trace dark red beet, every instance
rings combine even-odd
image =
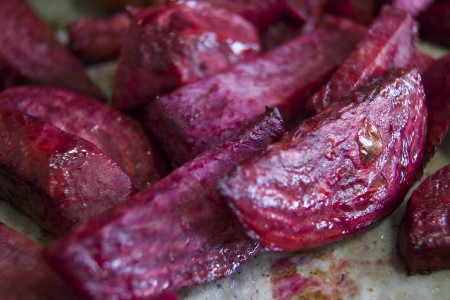
[[[398,254],[405,264],[407,269],[410,274],[419,273],[427,273],[434,270],[446,269],[450,269],[450,221],[448,217],[450,214],[450,165],[447,165],[425,180],[412,194],[407,206],[406,211],[401,223],[398,241]]]
[[[390,214],[402,201],[408,189],[413,182],[422,160],[426,129],[426,108],[419,73],[414,69],[410,71],[397,71],[355,92],[341,102],[333,104],[318,115],[305,121],[294,131],[284,136],[281,141],[271,146],[259,157],[240,167],[221,184],[222,194],[226,196],[252,236],[263,243],[265,247],[271,250],[293,251],[320,246],[356,233]]]
[[[370,24],[375,17],[377,16],[379,7],[376,0],[331,0],[326,3],[325,11],[329,13],[338,15],[346,17],[364,24]]]
[[[89,78],[86,72],[84,65],[57,42],[49,28],[34,13],[24,0],[1,0],[0,5],[0,65],[8,66],[15,74],[19,74],[27,80],[37,84],[64,88],[76,91],[98,98],[102,97],[100,91]],[[5,80],[8,81],[9,76],[3,77],[3,73],[0,82],[0,86],[5,85]]]
[[[236,133],[247,121],[251,120],[263,112],[266,106],[279,108],[288,124],[299,118],[305,100],[312,93],[326,80],[330,77],[335,68],[344,60],[364,33],[364,29],[360,29],[347,22],[342,22],[340,28],[321,27],[273,50],[253,60],[240,63],[228,71],[183,87],[168,95],[149,103],[146,109],[145,124],[159,139],[160,143],[174,164],[179,165]],[[336,23],[332,27],[340,25]]]
[[[41,255],[41,247],[21,234],[12,230],[0,222],[0,299],[5,300],[58,300],[81,299],[81,297],[75,294],[48,266]]]
[[[428,112],[429,116],[428,121],[427,137],[426,148],[424,158],[424,163],[428,162],[430,158],[434,155],[438,147],[442,142],[450,125],[450,54],[447,55],[431,65],[423,75],[423,82],[425,93],[427,98]]]
[[[341,98],[350,93],[358,87],[374,77],[380,76],[386,71],[395,67],[406,67],[410,63],[415,51],[415,43],[417,39],[417,26],[411,16],[405,12],[389,6],[385,6],[380,15],[371,26],[363,40],[358,44],[352,53],[333,75],[329,82],[321,88],[318,92],[308,99],[308,109],[314,113],[318,113],[332,103],[339,101]]]
[[[60,130],[52,125],[41,120],[15,110],[2,109],[0,111],[0,198],[10,203],[37,222],[40,226],[54,235],[62,234],[79,223],[125,200],[134,190],[130,178],[109,158],[90,142]]]
[[[155,165],[159,158],[155,153],[140,125],[135,121],[118,111],[110,108],[103,104],[90,98],[68,91],[42,87],[22,87],[7,90],[0,94],[0,106],[5,108],[16,109],[33,116],[38,117],[62,130],[82,138],[92,143],[105,153],[121,167],[131,178],[136,186],[140,189],[158,180],[161,176]]]
[[[420,24],[420,34],[423,38],[431,41],[445,46],[450,47],[450,1],[444,1],[442,2],[437,2],[431,5],[425,12],[421,14],[419,18]]]
[[[419,72],[422,76],[423,78],[423,75],[430,66],[435,62],[434,58],[423,53],[422,53],[416,49],[410,61],[409,65],[412,67],[414,66],[418,68]]]
[[[241,17],[221,9],[181,4],[179,5],[164,5],[148,8],[138,12],[134,12],[129,32],[127,34],[116,74],[113,99],[113,106],[123,109],[131,109],[147,103],[157,96],[168,93],[180,86],[214,74],[228,68],[233,64],[241,60],[259,53],[259,40],[255,28]]]
[[[121,48],[130,23],[130,17],[125,13],[119,13],[107,18],[97,18],[91,17],[80,19],[74,22],[67,28],[69,39],[69,47],[72,53],[78,56],[86,63],[98,63],[119,58]]]
[[[46,250],[46,258],[53,267],[72,284],[74,288],[91,299],[109,299],[114,295],[120,299],[140,299],[169,290],[198,284],[229,275],[247,259],[258,251],[259,244],[248,237],[233,213],[217,192],[216,185],[218,180],[237,166],[260,152],[269,144],[275,141],[283,134],[284,130],[280,114],[275,110],[269,110],[264,116],[218,148],[206,152],[181,167],[146,190],[134,196],[124,205],[115,209],[110,214],[84,224],[65,237],[52,244]]]

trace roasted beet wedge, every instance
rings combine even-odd
[[[59,277],[47,264],[42,257],[42,247],[28,238],[0,223],[0,276],[2,279],[0,282],[0,299],[5,300],[70,300],[75,299],[80,300],[85,299],[77,294],[68,286]],[[150,300],[178,300],[177,294],[171,292],[167,292],[149,299]]]
[[[86,63],[98,63],[119,58],[121,48],[130,23],[130,17],[125,13],[119,13],[107,18],[97,18],[91,17],[77,20],[71,24],[67,28],[69,39],[69,47],[72,53],[79,57]]]
[[[215,8],[181,4],[179,5],[164,5],[148,8],[138,12],[132,12],[132,19],[129,31],[126,35],[116,75],[113,98],[113,106],[123,109],[132,109],[145,104],[157,96],[165,94],[180,86],[214,74],[228,68],[233,64],[241,60],[259,53],[259,42],[257,33],[254,27],[240,16],[224,10]]]
[[[137,122],[118,111],[110,108],[96,100],[68,91],[42,87],[22,87],[7,90],[0,94],[0,106],[5,108],[16,109],[33,116],[38,117],[62,130],[82,138],[92,143],[105,153],[121,167],[131,178],[136,187],[140,189],[158,180],[162,175],[155,166],[160,162],[154,160],[160,160],[142,129]]]
[[[56,41],[51,30],[34,13],[24,0],[2,0],[0,3],[0,65],[8,65],[13,72],[34,83],[42,85],[65,88],[89,95],[97,98],[101,98],[101,92],[91,81],[87,74],[84,66],[76,57],[72,55]],[[5,76],[0,79],[0,86],[5,85]]]
[[[8,202],[33,219],[43,228],[54,235],[60,235],[79,223],[88,219],[125,200],[134,190],[130,178],[121,170],[117,164],[91,143],[81,138],[60,130],[52,125],[36,118],[15,110],[2,109],[0,111],[0,198]]]
[[[389,6],[385,6],[380,15],[371,26],[363,40],[358,44],[352,53],[334,74],[330,81],[321,88],[318,92],[308,99],[308,110],[314,114],[323,110],[330,104],[338,101],[345,95],[350,93],[358,87],[374,77],[382,75],[386,71],[395,67],[406,67],[409,63],[415,52],[415,43],[417,39],[417,26],[411,16],[405,12]]]
[[[401,202],[420,168],[425,138],[427,112],[419,73],[415,69],[410,71],[397,71],[355,92],[339,103],[335,103],[316,116],[304,122],[294,131],[284,136],[280,142],[271,146],[259,157],[240,167],[221,183],[222,194],[227,197],[236,212],[254,238],[261,241],[267,249],[293,251],[320,246],[356,233],[390,214]]]
[[[407,269],[410,274],[419,273],[427,273],[434,270],[450,269],[450,221],[448,217],[450,214],[450,165],[447,165],[425,180],[412,194],[407,206],[406,211],[401,223],[398,242],[398,254],[405,264]]]
[[[450,48],[450,2],[446,1],[440,2],[436,1],[436,3],[432,4],[424,13],[420,15],[419,19],[420,23],[420,33],[421,37],[431,41],[445,46]]]
[[[306,98],[318,88],[347,56],[364,33],[364,29],[342,21],[341,27],[333,28],[324,26],[277,48],[255,59],[238,64],[228,71],[198,82],[185,86],[166,96],[149,103],[146,108],[145,124],[159,139],[161,144],[174,164],[179,165],[236,133],[247,121],[251,120],[263,112],[266,106],[274,106],[279,107],[285,120],[290,123],[299,118]],[[338,22],[332,26],[338,26]]]
[[[434,155],[438,147],[442,142],[447,132],[450,125],[450,54],[447,55],[431,65],[423,75],[423,82],[425,93],[427,97],[428,112],[429,116],[428,120],[427,137],[427,141],[425,153],[424,162],[428,162],[430,158]]]
[[[5,300],[60,300],[83,299],[77,295],[48,267],[41,254],[41,247],[36,243],[19,233],[0,223],[0,299]]]
[[[75,288],[90,299],[110,299],[114,296],[120,299],[142,299],[164,291],[198,284],[228,275],[258,250],[259,244],[247,237],[245,231],[216,189],[217,181],[224,175],[249,158],[259,153],[269,144],[277,140],[285,130],[279,113],[275,110],[269,110],[254,123],[250,125],[238,135],[217,148],[206,152],[189,162],[146,190],[134,196],[124,205],[113,210],[110,214],[84,224],[65,237],[52,244],[45,250],[46,257],[52,267],[68,280]]]

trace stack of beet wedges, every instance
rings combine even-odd
[[[75,21],[67,29],[69,45],[61,45],[48,25],[38,18],[25,0],[1,0],[0,9],[0,201],[5,201],[30,218],[56,239],[45,248],[0,223],[0,299],[177,299],[177,290],[228,276],[260,251],[297,251],[321,246],[355,234],[389,216],[400,204],[440,145],[450,124],[450,54],[436,61],[415,49],[419,37],[450,46],[450,1],[375,0],[236,0],[128,1],[97,1],[122,10],[104,18],[92,17]],[[428,178],[412,193],[400,230],[397,251],[411,275],[450,267],[450,165]],[[86,64],[91,64],[118,59],[112,99],[108,99],[88,76]]]

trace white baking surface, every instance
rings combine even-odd
[[[391,216],[360,234],[315,250],[298,252],[294,254],[283,254],[261,253],[228,278],[216,281],[179,293],[184,299],[274,299],[274,286],[279,286],[281,281],[294,275],[301,279],[291,281],[292,285],[299,286],[299,293],[291,299],[450,299],[450,271],[441,271],[428,275],[407,276],[403,266],[395,251],[398,227],[406,202]],[[63,28],[69,22],[80,16],[101,13],[92,6],[89,1],[73,0],[28,0],[47,21],[57,30],[59,39],[64,40]],[[38,241],[45,243],[50,240],[33,221],[22,215],[6,203],[0,202],[0,221]],[[101,85],[103,90],[110,93],[115,65],[110,63],[93,67],[89,74]],[[424,178],[450,162],[450,135],[447,135],[445,142],[425,170]],[[426,43],[420,43],[420,50],[437,58],[449,51]],[[275,272],[270,269],[282,262],[288,263],[291,267]]]

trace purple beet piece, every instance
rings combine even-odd
[[[450,53],[447,56],[443,57],[430,66],[423,75],[423,82],[425,93],[427,98],[428,112],[429,117],[428,122],[427,137],[426,148],[424,158],[424,163],[428,162],[430,158],[434,155],[437,149],[442,142],[447,132],[450,125]]]
[[[393,7],[385,6],[380,15],[371,26],[363,39],[358,44],[355,49],[351,54],[333,75],[333,76],[321,89],[308,99],[308,110],[317,113],[323,110],[332,103],[339,101],[341,98],[355,90],[358,87],[374,77],[380,76],[386,71],[395,67],[404,67],[408,66],[415,52],[415,43],[417,39],[417,26],[415,22],[409,14]]]
[[[260,30],[264,30],[266,27],[279,19],[283,10],[286,6],[286,0],[232,0],[234,1],[226,0],[174,0],[178,3],[195,3],[204,6],[208,6],[220,8],[239,14],[254,25]],[[168,3],[173,2],[173,0],[166,0]]]
[[[429,7],[434,1],[435,0],[379,0],[379,2],[386,4],[390,4],[409,13],[414,16],[418,16],[418,15]]]
[[[109,158],[93,144],[83,139],[63,131],[37,118],[18,111],[0,108],[0,198],[10,203],[22,212],[29,216],[44,229],[54,235],[60,235],[81,222],[86,220],[127,199],[134,191],[130,178]]]
[[[67,29],[69,38],[69,47],[72,53],[73,53],[87,63],[97,63],[117,59],[119,56],[122,45],[130,24],[130,18],[128,14],[124,13],[118,13],[107,18],[93,17],[89,17],[77,20],[69,25]]]
[[[262,242],[263,246],[271,250],[295,251],[320,246],[356,233],[387,216],[400,204],[421,165],[426,131],[426,104],[420,77],[417,69],[396,71],[358,90],[340,102],[333,104],[319,114],[300,124],[298,128],[283,137],[281,141],[270,146],[262,155],[239,167],[221,183],[222,193],[228,200],[253,237]]]
[[[450,2],[446,1],[441,2],[437,2],[431,5],[426,11],[421,14],[419,18],[420,24],[420,34],[423,38],[450,48]]]
[[[0,94],[0,106],[5,108],[16,109],[33,116],[38,117],[62,130],[82,138],[94,144],[120,166],[130,177],[137,188],[141,189],[160,179],[162,175],[156,166],[161,158],[155,153],[154,148],[146,136],[139,123],[124,114],[93,99],[73,92],[58,89],[43,87],[21,87],[7,90]]]
[[[121,299],[142,299],[166,291],[199,284],[229,275],[246,260],[258,251],[260,245],[248,237],[240,223],[218,193],[216,186],[219,179],[237,166],[260,152],[269,144],[279,139],[285,130],[278,110],[268,110],[265,114],[237,135],[215,149],[206,152],[176,170],[159,182],[133,197],[124,205],[118,207],[109,214],[80,226],[70,234],[50,245],[44,253],[50,265],[62,275],[78,291],[91,299],[111,299],[113,295]]]
[[[412,194],[408,202],[405,214],[402,220],[400,228],[397,247],[399,256],[405,264],[407,269],[410,274],[421,273],[428,273],[435,270],[450,269],[450,221],[448,217],[450,214],[450,165],[447,165],[425,180]]]
[[[52,32],[43,21],[38,18],[24,0],[2,0],[0,3],[0,65],[6,65],[12,70],[14,74],[18,74],[30,82],[38,84],[69,89],[98,98],[102,98],[101,92],[88,77],[84,65],[74,56],[59,44],[54,37]],[[5,80],[8,81],[9,76],[0,77],[0,86],[5,85]]]
[[[70,289],[46,263],[41,254],[41,246],[19,233],[0,222],[0,300],[62,300],[83,299]]]
[[[254,27],[239,15],[220,9],[195,5],[179,4],[181,5],[162,5],[145,9],[133,13],[129,31],[126,35],[116,75],[113,97],[113,106],[122,109],[132,109],[145,104],[158,96],[172,91],[178,87],[222,71],[241,60],[253,56],[259,52],[259,42],[257,33]]]
[[[304,102],[322,83],[326,81],[347,56],[364,33],[363,29],[353,23],[341,20],[330,26],[323,26],[273,50],[255,59],[240,63],[228,71],[183,87],[168,95],[149,103],[146,108],[145,124],[157,137],[174,165],[179,165],[236,133],[247,121],[251,120],[263,112],[266,106],[279,108],[286,122],[294,123],[300,116]]]
[[[378,15],[379,5],[376,0],[332,0],[327,2],[325,9],[326,12],[348,18],[364,24],[370,24],[375,17]]]

